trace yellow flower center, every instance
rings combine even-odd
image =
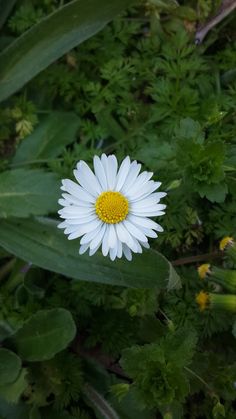
[[[128,214],[129,208],[128,200],[119,192],[108,191],[102,193],[97,199],[95,206],[96,208],[96,213],[100,219],[104,222],[109,224],[113,224],[118,223],[124,220]]]
[[[207,293],[203,291],[202,291],[196,295],[196,301],[199,306],[200,311],[203,311],[208,307],[209,303],[209,297],[208,293]]]

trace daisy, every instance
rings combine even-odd
[[[125,256],[128,260],[132,260],[132,253],[142,253],[142,248],[149,248],[148,238],[157,238],[157,232],[164,231],[161,226],[149,218],[163,215],[166,205],[160,204],[160,199],[165,196],[166,192],[155,192],[162,183],[151,180],[153,173],[144,171],[140,173],[141,165],[135,161],[131,162],[128,156],[123,160],[118,170],[117,158],[113,155],[108,156],[104,154],[100,157],[94,156],[94,173],[84,161],[79,161],[74,171],[74,175],[77,182],[67,179],[62,180],[62,198],[58,202],[63,208],[59,211],[60,217],[65,220],[57,226],[63,229],[69,240],[80,238],[80,246],[79,253],[83,254],[88,250],[91,257],[101,246],[103,255],[109,255],[111,260]]]

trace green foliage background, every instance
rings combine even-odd
[[[95,35],[89,32],[87,41],[56,56],[40,71],[24,68],[25,82],[17,86],[17,67],[4,68],[4,58],[35,30],[40,30],[52,13],[59,13],[62,7],[76,7],[77,2],[50,0],[17,1],[1,2],[7,20],[1,22],[0,49],[2,53],[0,68],[0,86],[7,89],[3,75],[7,70],[13,79],[10,88],[14,94],[5,94],[0,106],[0,301],[0,419],[71,419],[114,418],[129,419],[234,418],[236,373],[235,338],[231,332],[236,316],[222,311],[207,310],[200,313],[194,298],[203,287],[208,291],[222,291],[216,284],[201,283],[195,270],[200,262],[208,261],[228,269],[235,269],[235,261],[218,253],[218,240],[227,235],[236,237],[236,165],[235,114],[236,92],[235,63],[235,14],[231,14],[209,33],[202,44],[196,45],[194,38],[197,25],[204,24],[220,8],[220,1],[206,0],[167,1],[157,0],[129,2],[114,0],[114,12],[105,0],[100,7],[104,22],[113,21]],[[127,155],[138,160],[163,183],[163,190],[167,190],[167,214],[160,220],[165,230],[151,245],[154,250],[136,258],[132,264],[107,262],[99,255],[92,258],[78,257],[78,243],[69,244],[56,230],[55,222],[60,178],[71,177],[75,163],[82,158],[91,164],[93,155],[114,152],[120,160]],[[90,13],[81,1],[81,12],[91,20]],[[174,263],[175,271],[161,253]],[[123,272],[123,283],[118,279]]]

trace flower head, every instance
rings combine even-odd
[[[199,306],[200,311],[203,311],[208,307],[209,303],[209,294],[204,291],[200,291],[196,296],[196,301]]]
[[[91,257],[101,246],[104,257],[109,254],[111,260],[121,258],[123,253],[128,260],[132,260],[132,253],[142,253],[142,247],[149,248],[148,237],[157,238],[157,232],[163,231],[161,226],[149,218],[163,215],[166,205],[160,204],[160,199],[165,196],[166,192],[155,192],[162,183],[151,180],[152,173],[144,171],[140,173],[141,165],[135,161],[131,162],[129,157],[124,158],[119,169],[115,155],[106,156],[104,153],[101,157],[94,156],[94,173],[84,161],[79,161],[74,173],[77,183],[68,179],[62,180],[62,198],[58,202],[63,208],[58,212],[64,220],[58,227],[63,229],[69,240],[81,237],[79,254],[82,254],[88,250]]]
[[[210,273],[210,264],[206,263],[207,264],[203,264],[198,267],[198,272],[199,276],[201,279],[205,279],[206,275]]]
[[[219,247],[221,251],[224,251],[225,249],[228,245],[232,245],[234,241],[235,240],[231,237],[227,236],[228,237],[224,237],[220,242]]]

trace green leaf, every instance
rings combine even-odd
[[[13,352],[9,350],[4,348],[0,348],[0,386],[3,385],[14,382],[17,378],[20,372],[21,366],[21,359]]]
[[[79,245],[78,241],[68,241],[62,232],[57,229],[57,222],[49,219],[42,218],[35,220],[3,220],[0,224],[0,245],[10,252],[16,255],[21,259],[25,260],[41,267],[79,280],[131,287],[146,288],[176,288],[180,286],[180,281],[178,276],[166,258],[156,251],[149,251],[139,255],[134,255],[132,263],[123,259],[112,262],[108,258],[104,258],[101,253],[97,252],[94,256],[90,257],[86,255],[79,255]]]
[[[204,140],[204,134],[203,134],[201,126],[198,121],[196,121],[190,118],[184,118],[186,119],[181,119],[179,125],[175,130],[175,134],[178,141],[180,139],[189,141],[192,140],[199,144],[202,144]]]
[[[219,402],[217,402],[215,406],[214,406],[212,410],[212,414],[214,419],[219,419],[223,417],[225,417],[225,409],[224,405]]]
[[[64,6],[41,21],[26,32],[10,45],[0,56],[0,101],[4,100],[19,89],[41,71],[67,52],[87,39],[99,31],[121,11],[133,2],[125,0],[90,0],[75,0]]]
[[[0,176],[0,217],[6,218],[11,216],[20,217],[26,217],[32,214],[35,215],[43,215],[57,210],[57,202],[59,195],[59,181],[56,175],[37,169],[17,169],[15,170],[3,172]]]
[[[28,384],[26,380],[27,371],[26,369],[22,369],[16,381],[12,383],[6,385],[0,386],[0,395],[8,402],[13,403],[17,403],[22,394],[25,390]]]
[[[199,193],[201,197],[205,197],[204,196],[210,201],[219,203],[224,202],[226,196],[228,191],[228,189],[227,185],[223,182],[220,182],[222,183],[207,185],[201,185],[199,188]]]
[[[36,361],[41,361],[50,359],[59,352],[65,349],[74,338],[76,333],[76,327],[73,319],[69,311],[62,308],[56,308],[58,309],[44,310],[40,310],[35,314],[13,335],[9,338],[8,342],[14,345],[22,359],[33,362]]]
[[[72,142],[75,138],[79,125],[79,118],[73,112],[58,112],[54,111],[42,120],[40,124],[36,128],[33,133],[23,140],[19,146],[14,157],[13,162],[15,164],[34,161],[40,159],[49,159],[58,156],[63,151],[64,147]]]
[[[183,329],[178,329],[176,332],[170,331],[155,343],[146,344],[141,346],[136,345],[123,350],[120,362],[121,366],[133,381],[130,387],[130,391],[137,395],[137,403],[145,407],[153,408],[170,405],[176,400],[180,401],[184,399],[189,391],[189,383],[185,368],[191,361],[196,347],[196,334],[193,332],[188,333],[188,328]]]
[[[0,0],[0,28],[2,27],[11,11],[15,4],[17,0]]]

